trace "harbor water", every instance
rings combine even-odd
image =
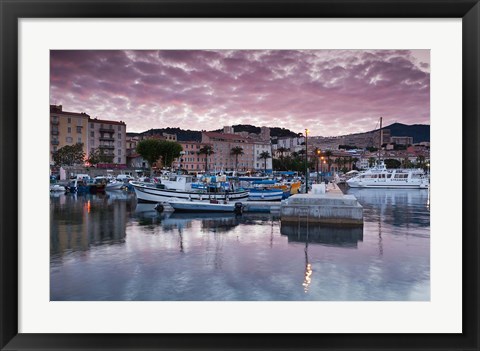
[[[50,297],[53,301],[430,301],[430,215],[428,190],[350,189],[346,193],[355,195],[364,209],[364,228],[333,228],[316,226],[305,223],[286,225],[281,223],[278,215],[247,213],[242,215],[218,214],[157,213],[151,204],[137,204],[135,195],[120,191],[94,195],[52,194],[50,198]]]

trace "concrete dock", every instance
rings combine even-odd
[[[353,195],[344,195],[340,189],[333,184],[328,184],[326,188],[323,183],[318,185],[314,185],[312,190],[307,194],[297,194],[290,197],[282,203],[280,214],[282,223],[291,223],[306,222],[314,224],[323,224],[345,226],[363,226],[363,208]]]

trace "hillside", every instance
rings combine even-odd
[[[430,142],[430,125],[417,124],[411,125],[407,125],[400,123],[394,123],[381,129],[389,129],[392,136],[408,136],[413,137],[413,143],[426,142]]]
[[[294,137],[298,136],[298,134],[288,129],[276,127],[270,127],[270,133],[271,137]],[[238,124],[240,125],[233,125],[234,131],[237,132],[246,132],[251,133],[260,134],[262,128],[251,125]],[[223,127],[222,129],[212,130],[214,132],[223,132]]]

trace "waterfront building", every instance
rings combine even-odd
[[[53,164],[53,153],[59,149],[67,145],[71,146],[77,143],[82,143],[85,154],[88,155],[89,148],[88,141],[88,125],[89,115],[83,112],[82,113],[63,111],[62,105],[50,105],[50,164]]]
[[[283,148],[288,150],[291,152],[297,152],[301,149],[302,149],[305,142],[305,137],[303,136],[299,136],[301,137],[281,137],[277,138],[277,142],[275,147],[273,148],[279,150],[277,149]],[[310,142],[310,137],[309,140]]]
[[[132,168],[139,169],[143,169],[147,168],[148,163],[136,152],[136,148],[138,143],[142,138],[136,133],[130,133],[126,132],[126,161],[127,167]]]
[[[238,171],[249,171],[254,169],[254,143],[249,139],[236,134],[232,134],[212,132],[202,132],[202,143],[211,145],[214,152],[209,158],[209,171],[220,171],[235,170],[235,156],[231,154],[231,150],[235,147],[241,147],[244,154],[238,156]]]
[[[126,126],[125,122],[121,121],[102,120],[96,118],[92,119],[90,118],[88,122],[89,124],[89,152],[92,152],[96,149],[101,149],[106,154],[113,157],[113,165],[126,165],[127,161],[126,146]]]
[[[390,137],[390,142],[399,145],[412,145],[413,143],[413,137],[403,136],[394,136]]]
[[[172,165],[173,169],[181,169],[185,170],[189,172],[201,172],[205,171],[206,155],[199,153],[201,148],[207,144],[202,143],[195,141],[177,141],[182,147],[182,153],[181,157],[175,159]],[[207,157],[210,159],[213,155]]]
[[[272,157],[273,159],[272,150],[272,146],[270,142],[264,141],[263,142],[259,141],[253,141],[254,153],[254,163],[253,163],[255,171],[264,171],[266,165],[266,167],[267,171],[271,171],[272,169]],[[262,159],[258,157],[264,152],[268,152],[270,156],[270,158],[266,159],[266,164],[265,163],[265,159]]]

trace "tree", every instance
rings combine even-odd
[[[179,143],[171,141],[163,140],[161,140],[160,143],[161,150],[161,154],[163,157],[163,162],[165,167],[169,167],[171,166],[174,159],[179,157],[180,156],[182,151],[182,147]]]
[[[271,156],[268,151],[262,151],[264,152],[260,153],[259,157],[257,158],[265,160],[264,161],[264,171],[266,175],[266,162],[268,158],[271,158]]]
[[[205,156],[205,172],[209,171],[208,170],[208,156],[209,156],[215,153],[214,152],[212,146],[208,145],[204,145],[198,152],[198,154],[204,154]]]
[[[373,157],[371,157],[368,159],[369,167],[373,167],[375,165],[376,159]]]
[[[137,145],[136,150],[139,155],[148,162],[150,170],[150,175],[152,175],[152,169],[153,165],[162,155],[162,150],[161,145],[159,140],[155,139],[146,139],[141,141]]]
[[[154,139],[146,139],[139,142],[136,149],[137,153],[141,155],[148,163],[150,167],[150,174],[152,175],[152,170],[153,164],[157,162],[161,156],[163,159],[164,166],[169,167],[172,163],[174,159],[179,157],[182,150],[180,143],[170,141]]]
[[[401,162],[395,159],[386,159],[384,160],[385,166],[389,169],[395,169],[400,167],[401,163]]]
[[[332,164],[331,157],[333,154],[331,150],[326,150],[325,153],[324,153],[327,158],[328,170],[328,172],[330,172],[331,162]]]
[[[75,164],[79,164],[84,162],[85,157],[85,153],[83,150],[83,143],[78,143],[74,145],[67,145],[59,149],[53,153],[53,159],[56,166],[71,166]]]
[[[352,159],[353,165],[353,169],[357,169],[357,165],[356,164],[359,160],[359,158],[355,157]]]
[[[287,170],[287,168],[284,161],[284,153],[289,150],[290,149],[288,149],[284,147],[281,147],[276,150],[279,152],[280,152],[280,164],[284,170]],[[279,167],[275,167],[276,169],[281,168]]]
[[[242,147],[236,146],[232,148],[230,153],[235,156],[235,170],[238,171],[238,156],[244,154],[243,149]]]
[[[106,153],[104,149],[102,148],[97,148],[92,151],[91,151],[89,156],[87,160],[86,161],[92,165],[96,165],[100,163],[112,163],[115,155]]]
[[[426,160],[425,156],[421,155],[419,155],[416,160],[416,165],[417,163],[418,167],[424,169],[425,171],[427,167],[426,166]]]

